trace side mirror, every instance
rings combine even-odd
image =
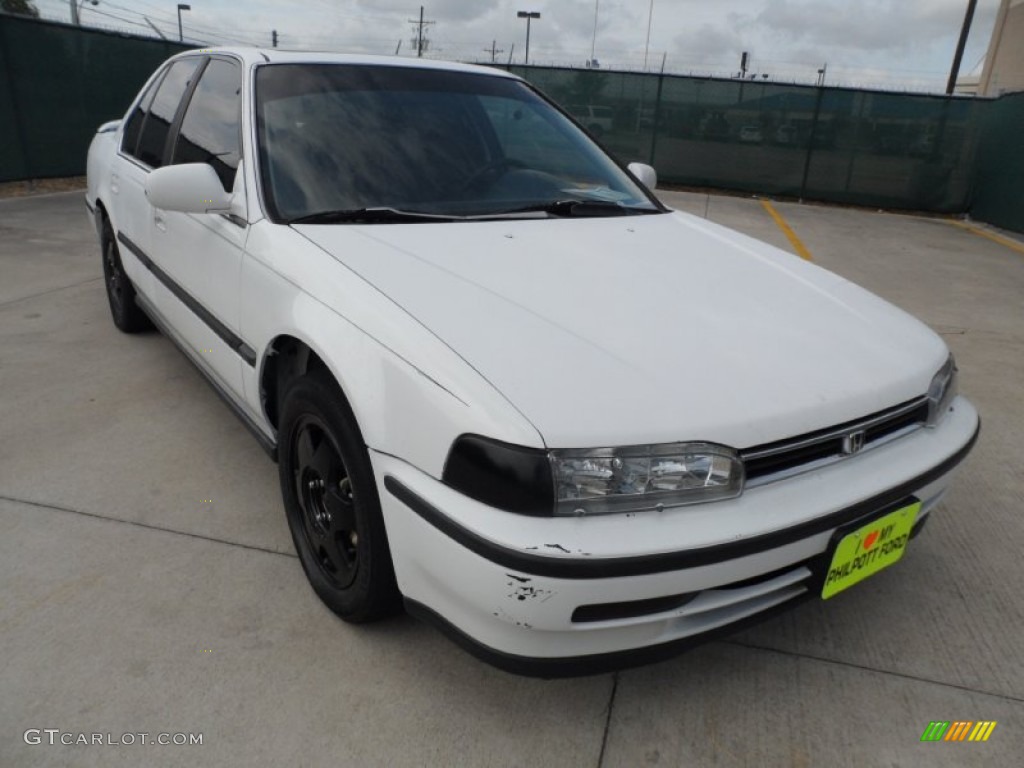
[[[147,177],[145,187],[147,197],[153,206],[160,209],[188,213],[213,213],[228,212],[231,207],[232,194],[225,191],[219,178],[211,166],[204,163],[191,163],[161,167],[151,172]]]
[[[646,164],[634,162],[628,165],[628,170],[642,183],[651,191],[654,191],[657,186],[657,174],[654,168]]]

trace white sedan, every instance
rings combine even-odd
[[[154,74],[123,118],[101,126],[89,150],[87,201],[100,236],[107,293],[114,323],[127,333],[155,324],[176,342],[277,461],[284,505],[300,561],[317,595],[342,618],[355,623],[381,617],[402,604],[483,658],[507,670],[538,675],[583,674],[657,659],[809,597],[829,598],[897,561],[938,502],[980,429],[976,410],[956,390],[956,367],[943,341],[920,322],[849,282],[768,245],[664,206],[651,194],[655,172],[645,165],[620,166],[546,98],[518,77],[485,68],[393,58],[214,49],[176,55]]]

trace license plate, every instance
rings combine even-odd
[[[843,536],[837,544],[825,578],[822,599],[828,599],[898,561],[903,555],[921,504],[917,501],[880,517]]]

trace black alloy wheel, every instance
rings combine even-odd
[[[302,511],[302,529],[306,545],[314,555],[320,571],[336,590],[348,588],[355,579],[359,566],[358,539],[352,483],[340,452],[326,426],[315,416],[306,413],[300,418],[293,431],[290,448],[296,498]]]
[[[152,323],[146,314],[136,303],[136,291],[124,270],[116,240],[110,223],[104,216],[102,220],[100,242],[105,286],[113,322],[117,328],[126,333],[135,333],[151,329]]]
[[[314,591],[331,610],[348,622],[359,623],[374,620],[393,612],[400,600],[394,574],[388,540],[370,458],[353,413],[339,387],[325,371],[320,369],[290,380],[281,399],[278,452],[279,476],[288,522],[299,559]]]

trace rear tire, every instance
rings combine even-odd
[[[116,240],[109,220],[104,216],[102,220],[100,243],[103,262],[104,281],[113,321],[116,327],[123,332],[131,334],[153,329],[152,322],[136,302],[136,291],[124,270]]]
[[[318,370],[291,380],[282,397],[278,461],[280,482],[287,518],[298,556],[311,586],[328,608],[349,623],[363,623],[391,614],[400,603],[378,493],[369,457],[351,409],[334,381],[324,372]]]

